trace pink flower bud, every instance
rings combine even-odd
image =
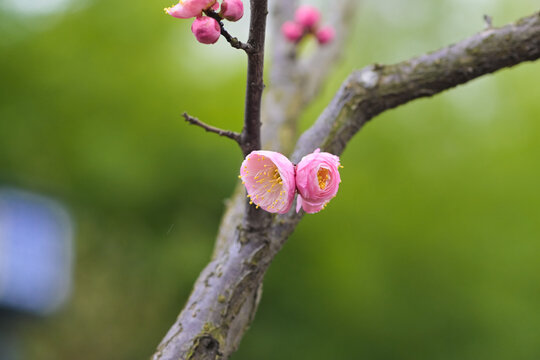
[[[215,5],[216,0],[180,0],[179,3],[171,7],[164,9],[166,13],[174,17],[179,18],[186,19],[194,17],[201,16],[203,11],[208,9]]]
[[[295,169],[293,164],[283,155],[279,153],[270,151],[254,151],[246,157],[241,166],[240,176],[247,190],[249,199],[251,199],[250,204],[254,204],[271,213],[287,213],[291,207],[293,202],[296,190],[295,183]]]
[[[302,38],[304,31],[303,27],[300,25],[296,23],[291,21],[287,21],[282,25],[281,30],[286,39],[292,42],[297,42]]]
[[[224,18],[230,21],[237,21],[241,19],[244,13],[243,2],[240,0],[223,0],[221,6],[221,10],[219,14]]]
[[[319,22],[320,18],[320,13],[316,7],[305,5],[298,8],[295,13],[295,21],[300,25],[306,28],[312,28]]]
[[[215,43],[219,39],[221,32],[220,26],[216,20],[212,18],[206,16],[202,16],[196,18],[192,24],[191,29],[196,38],[200,43],[207,44],[211,44]]]
[[[325,26],[316,32],[316,37],[319,43],[322,45],[326,44],[330,42],[334,39],[335,35],[335,31],[333,27],[329,26]]]
[[[302,207],[306,213],[316,213],[323,209],[326,205],[337,193],[341,181],[338,168],[340,165],[339,157],[326,152],[321,152],[318,148],[314,153],[304,156],[298,164],[296,168],[296,185],[299,192],[296,209],[297,213]]]

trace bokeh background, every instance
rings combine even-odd
[[[82,0],[0,0],[0,187],[21,189],[52,198],[67,208],[73,221],[75,246],[73,286],[69,300],[57,311],[44,317],[14,312],[2,317],[17,359],[148,359],[182,307],[200,270],[209,259],[224,203],[236,184],[241,155],[234,143],[185,124],[179,115],[185,110],[217,126],[241,130],[245,73],[245,57],[222,41],[215,47],[197,44],[189,31],[190,23],[164,16],[161,9],[171,3],[160,1]],[[432,359],[540,359],[540,63],[529,63],[491,75],[432,98],[416,101],[377,117],[358,134],[343,155],[342,185],[338,196],[320,215],[306,216],[267,274],[261,307],[234,360],[307,359]],[[304,130],[314,121],[349,72],[374,62],[392,63],[456,42],[484,28],[483,14],[492,15],[497,26],[539,10],[537,0],[362,0],[350,43],[320,96],[300,120]],[[246,19],[229,28],[245,39]],[[326,11],[332,2],[317,2]]]

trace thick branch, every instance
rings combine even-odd
[[[354,134],[370,119],[384,111],[421,97],[430,96],[488,73],[523,62],[538,59],[540,55],[540,12],[512,24],[498,29],[489,29],[461,42],[438,51],[391,66],[372,66],[352,74],[344,83],[332,102],[312,127],[300,138],[293,156],[293,162],[318,147],[339,155]],[[233,216],[231,222],[223,222],[217,249],[212,260],[202,272],[184,309],[161,343],[153,359],[170,360],[184,359],[199,360],[225,360],[235,350],[253,318],[260,296],[260,290],[265,272],[274,257],[279,251],[302,217],[293,211],[279,216],[248,210],[242,221]],[[237,192],[230,202],[228,212],[237,212],[245,206],[244,190]],[[258,222],[251,223],[245,220],[257,218]]]
[[[302,135],[298,142],[293,158],[293,162],[318,147],[335,154],[341,154],[349,140],[366,122],[382,112],[421,97],[433,96],[445,90],[467,82],[480,76],[527,61],[532,61],[540,58],[540,12],[511,24],[498,28],[490,28],[462,41],[434,52],[393,65],[375,65],[367,67],[350,75],[327,108],[312,127]]]
[[[182,117],[183,116],[188,123],[198,126],[204,129],[205,131],[215,133],[221,136],[227,137],[235,141],[240,144],[240,134],[235,132],[221,129],[209,125],[204,123],[198,119],[187,114],[188,113],[183,113]]]
[[[203,12],[206,14],[206,15],[213,18],[217,21],[219,25],[221,30],[221,34],[230,44],[234,48],[244,50],[247,54],[254,49],[251,46],[242,42],[237,38],[232,36],[225,28],[221,18],[219,14],[218,14],[213,10],[210,9]]]

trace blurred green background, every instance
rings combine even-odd
[[[210,257],[224,202],[236,184],[241,155],[233,143],[184,124],[179,115],[185,111],[217,126],[240,130],[243,108],[245,58],[222,41],[213,47],[197,44],[189,31],[190,23],[165,16],[161,11],[168,1],[133,2],[114,0],[0,0],[0,185],[31,190],[61,200],[70,208],[76,223],[75,288],[70,302],[59,312],[47,318],[29,318],[18,325],[24,359],[148,359],[181,309],[197,276]],[[233,360],[308,359],[540,359],[540,225],[540,63],[529,63],[488,76],[431,99],[419,100],[378,117],[359,133],[344,153],[341,192],[321,214],[306,217],[273,264],[267,276],[260,311]],[[374,62],[393,63],[455,42],[483,29],[483,13],[492,15],[497,26],[539,10],[537,0],[410,0],[362,0],[352,40],[328,84],[301,120],[304,130],[314,121],[348,72]],[[245,39],[247,18],[231,30]]]

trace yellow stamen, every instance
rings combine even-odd
[[[328,169],[321,167],[318,172],[317,175],[318,180],[320,189],[324,190],[328,184],[328,182],[330,178],[330,172]]]

